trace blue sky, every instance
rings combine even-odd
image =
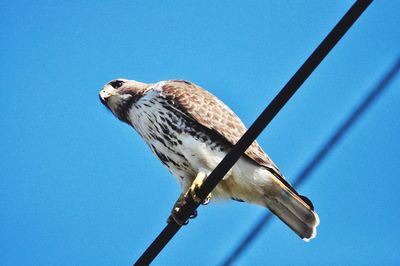
[[[167,79],[186,79],[197,83],[223,99],[249,126],[348,9],[353,1],[58,1],[6,1],[0,3],[1,73],[3,95],[0,99],[0,135],[2,139],[0,158],[0,259],[3,265],[131,265],[162,229],[172,206],[180,192],[174,179],[132,129],[115,119],[100,103],[97,95],[102,86],[111,79],[122,77],[150,83]],[[317,238],[305,244],[281,222],[274,220],[239,261],[237,265],[294,264],[400,264],[399,208],[400,108],[400,78],[396,77],[385,92],[298,191],[312,199],[321,220]],[[257,140],[290,181],[301,168],[353,108],[391,66],[400,52],[399,2],[382,0],[374,2]],[[233,201],[200,207],[198,217],[180,231],[155,261],[154,265],[214,265],[220,263],[265,209]]]

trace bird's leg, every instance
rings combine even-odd
[[[186,199],[190,196],[188,195],[189,193],[192,200],[197,203],[205,205],[208,204],[211,198],[211,192],[203,202],[197,195],[197,191],[199,188],[203,183],[207,175],[203,172],[199,172],[189,188],[186,192],[182,193],[174,205],[170,217],[169,217],[167,222],[171,222],[171,217],[177,224],[181,225],[185,225],[189,222],[186,221],[181,217],[179,215],[180,208],[185,204],[186,204]],[[197,216],[197,212],[195,209],[193,213],[189,218],[191,219],[196,217]]]

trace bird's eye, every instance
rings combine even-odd
[[[124,83],[124,81],[120,80],[115,80],[109,83],[109,86],[110,84],[113,88],[117,89],[123,85]]]

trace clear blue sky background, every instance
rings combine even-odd
[[[112,1],[5,1],[0,2],[0,47],[2,94],[0,98],[1,143],[0,162],[0,260],[2,265],[130,265],[161,230],[180,191],[174,179],[131,128],[115,119],[98,101],[98,91],[111,79],[122,77],[147,82],[178,78],[190,80],[203,86],[225,101],[249,126],[258,115],[348,9],[354,1]],[[239,261],[237,265],[294,264],[400,264],[399,196],[400,176],[399,164],[400,152],[400,80],[398,76],[387,90],[299,190],[312,199],[321,219],[317,238],[309,243],[303,242],[282,223],[276,219]],[[291,181],[299,170],[368,91],[374,86],[400,53],[399,1],[376,1],[348,33],[257,140]],[[198,217],[180,231],[156,260],[154,265],[217,265],[264,212],[262,208],[233,201],[201,207]]]

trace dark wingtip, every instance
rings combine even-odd
[[[314,207],[311,201],[311,200],[304,196],[300,195],[301,199],[310,207],[310,209],[314,211]]]

